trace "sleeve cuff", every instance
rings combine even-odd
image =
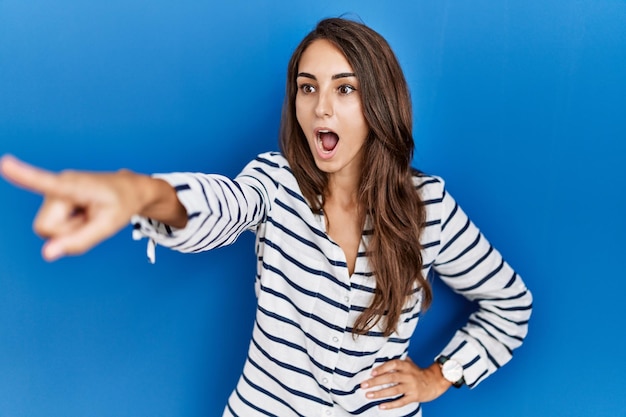
[[[463,366],[463,376],[465,383],[469,388],[473,388],[493,372],[489,367],[488,362],[485,358],[485,350],[476,342],[464,336],[461,332],[457,333],[446,347],[442,351],[438,356],[442,355],[454,360]]]
[[[154,174],[153,177],[161,179],[169,183],[177,192],[177,197],[186,210],[188,217],[188,221],[186,227],[182,229],[178,229],[146,217],[136,215],[131,218],[131,223],[133,227],[132,236],[133,240],[140,240],[148,237],[147,254],[148,259],[153,265],[157,259],[155,253],[157,244],[168,247],[173,247],[188,239],[187,232],[197,229],[198,225],[196,223],[200,221],[199,213],[206,212],[209,205],[207,201],[200,201],[194,194],[193,189],[199,187],[198,183],[192,180],[190,174],[180,173],[173,173],[169,174]]]

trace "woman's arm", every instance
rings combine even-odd
[[[291,177],[283,157],[276,153],[265,153],[258,156],[245,167],[236,178],[232,179],[218,174],[183,172],[164,174],[154,174],[155,178],[159,178],[165,181],[176,191],[178,200],[186,208],[187,222],[185,228],[170,227],[152,218],[137,216],[133,217],[135,238],[148,237],[151,242],[184,253],[195,253],[209,250],[231,244],[246,230],[258,231],[258,227],[267,219],[278,185],[278,178]],[[148,251],[148,258],[154,263],[154,254],[149,244]]]
[[[433,267],[441,279],[456,292],[476,303],[478,310],[470,316],[465,326],[458,330],[450,342],[441,353],[464,366],[464,381],[470,388],[475,386],[510,360],[514,350],[520,346],[527,334],[532,308],[532,295],[521,278],[487,240],[448,193],[444,190],[442,204],[442,213],[441,248]]]
[[[52,261],[66,255],[82,254],[104,240],[112,236],[129,223],[131,217],[136,214],[152,218],[175,227],[184,227],[187,222],[187,213],[177,197],[176,191],[166,182],[162,180],[124,170],[113,173],[95,173],[72,171],[64,171],[58,174],[29,165],[11,156],[5,156],[0,159],[0,172],[4,178],[18,186],[42,195],[44,200],[34,221],[34,229],[36,233],[46,239],[42,252],[45,259]]]
[[[463,366],[463,379],[457,379],[470,387],[474,387],[510,359],[514,349],[520,346],[527,333],[527,329],[532,307],[532,296],[522,280],[504,260],[498,251],[493,248],[445,189],[442,181],[438,180],[441,189],[427,197],[433,201],[432,207],[437,207],[430,220],[439,222],[441,229],[436,236],[440,249],[432,266],[444,282],[454,290],[477,304],[478,310],[470,316],[466,325],[457,332],[441,354]],[[372,378],[362,382],[361,388],[366,389],[378,387],[383,389],[367,391],[368,399],[381,399],[400,396],[394,400],[383,403],[379,407],[387,409],[401,407],[411,402],[421,402],[433,400],[443,394],[453,384],[443,376],[441,365],[436,362],[425,368],[420,368],[408,358],[389,361],[373,369]]]

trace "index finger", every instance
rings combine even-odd
[[[28,164],[10,155],[5,155],[0,160],[0,172],[5,179],[18,186],[41,194],[50,194],[55,192],[58,187],[58,180],[57,175],[49,171]]]
[[[383,364],[377,367],[372,370],[371,375],[374,376],[380,375],[385,373],[394,371],[398,370],[401,366],[402,364],[402,360],[398,359],[394,359],[383,363]]]

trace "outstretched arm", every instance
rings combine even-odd
[[[34,231],[46,240],[42,252],[45,259],[52,261],[66,255],[82,254],[104,240],[112,236],[129,223],[131,217],[136,214],[155,219],[175,227],[185,227],[187,220],[186,211],[177,198],[175,190],[165,181],[125,170],[111,173],[95,173],[75,171],[64,171],[58,174],[29,165],[11,156],[3,156],[0,160],[0,172],[4,178],[18,186],[42,195],[44,200],[34,220]]]

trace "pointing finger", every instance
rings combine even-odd
[[[20,187],[42,194],[55,194],[59,192],[59,183],[56,174],[33,166],[17,159],[9,155],[5,155],[0,160],[0,173],[9,181]]]

